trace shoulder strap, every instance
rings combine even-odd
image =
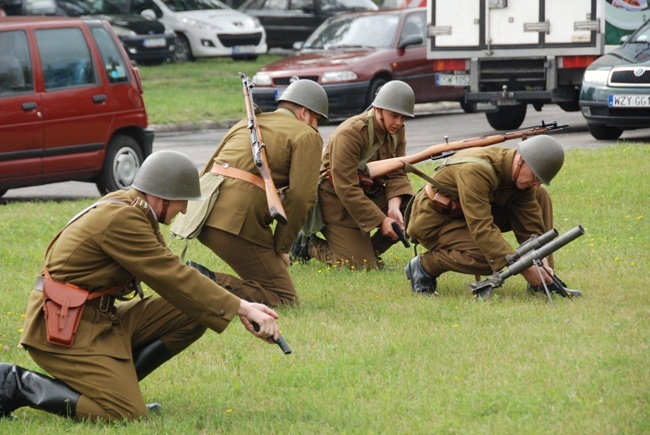
[[[43,268],[46,279],[52,280],[51,276],[47,267],[47,261],[51,249],[62,233],[66,228],[89,211],[103,203],[121,203],[130,204],[128,201],[110,198],[111,199],[102,199],[89,206],[80,212],[71,219],[68,222],[50,242],[46,250]],[[120,285],[97,292],[93,292],[92,296],[87,297],[89,300],[112,292],[124,287],[124,285]],[[135,205],[133,202],[131,205]]]
[[[498,187],[498,178],[495,170],[493,166],[485,160],[479,158],[471,157],[462,157],[458,158],[448,157],[442,161],[442,163],[434,170],[437,171],[446,166],[465,163],[475,163],[480,164],[489,169],[492,176],[492,180]]]
[[[368,124],[368,142],[369,146],[365,154],[361,158],[359,162],[358,169],[359,171],[363,171],[366,169],[366,165],[371,157],[375,154],[382,144],[377,141],[374,132],[374,108],[368,111],[366,117]],[[393,147],[396,147],[397,141],[397,137],[393,134],[391,137]]]

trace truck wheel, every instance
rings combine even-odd
[[[176,46],[173,57],[173,61],[176,63],[182,63],[188,61],[194,61],[195,59],[192,53],[191,46],[186,36],[181,34],[177,34]]]
[[[623,130],[617,127],[606,126],[602,125],[593,125],[589,124],[588,127],[591,134],[595,139],[602,140],[615,140],[619,138],[622,134]]]
[[[486,113],[486,117],[489,124],[496,130],[513,130],[519,128],[525,119],[526,113],[527,105],[523,104],[512,106],[499,106],[495,112],[490,112]]]
[[[102,170],[96,180],[96,184],[101,194],[104,194],[118,190],[124,189],[128,189],[131,185],[143,161],[143,157],[142,152],[136,141],[131,137],[124,135],[116,135],[110,142],[106,152]]]

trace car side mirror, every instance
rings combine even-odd
[[[399,49],[403,49],[411,45],[419,45],[423,43],[424,41],[421,35],[410,35],[405,38],[401,41],[400,42],[398,46]]]
[[[157,19],[156,13],[151,9],[144,9],[140,14],[142,17],[148,20],[152,20],[152,21]]]

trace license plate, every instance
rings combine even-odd
[[[458,74],[460,75],[452,74],[436,74],[436,85],[441,86],[470,86],[470,76],[465,74]]]
[[[609,95],[608,102],[608,107],[650,107],[650,95]]]
[[[234,46],[232,49],[233,54],[250,54],[255,52],[255,46],[253,45],[245,45],[241,46]]]
[[[165,47],[166,45],[166,39],[164,38],[152,38],[148,39],[143,40],[143,46],[147,48],[152,48]]]

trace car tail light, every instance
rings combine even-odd
[[[443,59],[439,60],[433,60],[433,71],[465,71],[469,69],[468,60],[464,59]]]
[[[566,69],[579,68],[586,68],[600,56],[587,55],[589,56],[563,56],[558,58],[558,67]]]

